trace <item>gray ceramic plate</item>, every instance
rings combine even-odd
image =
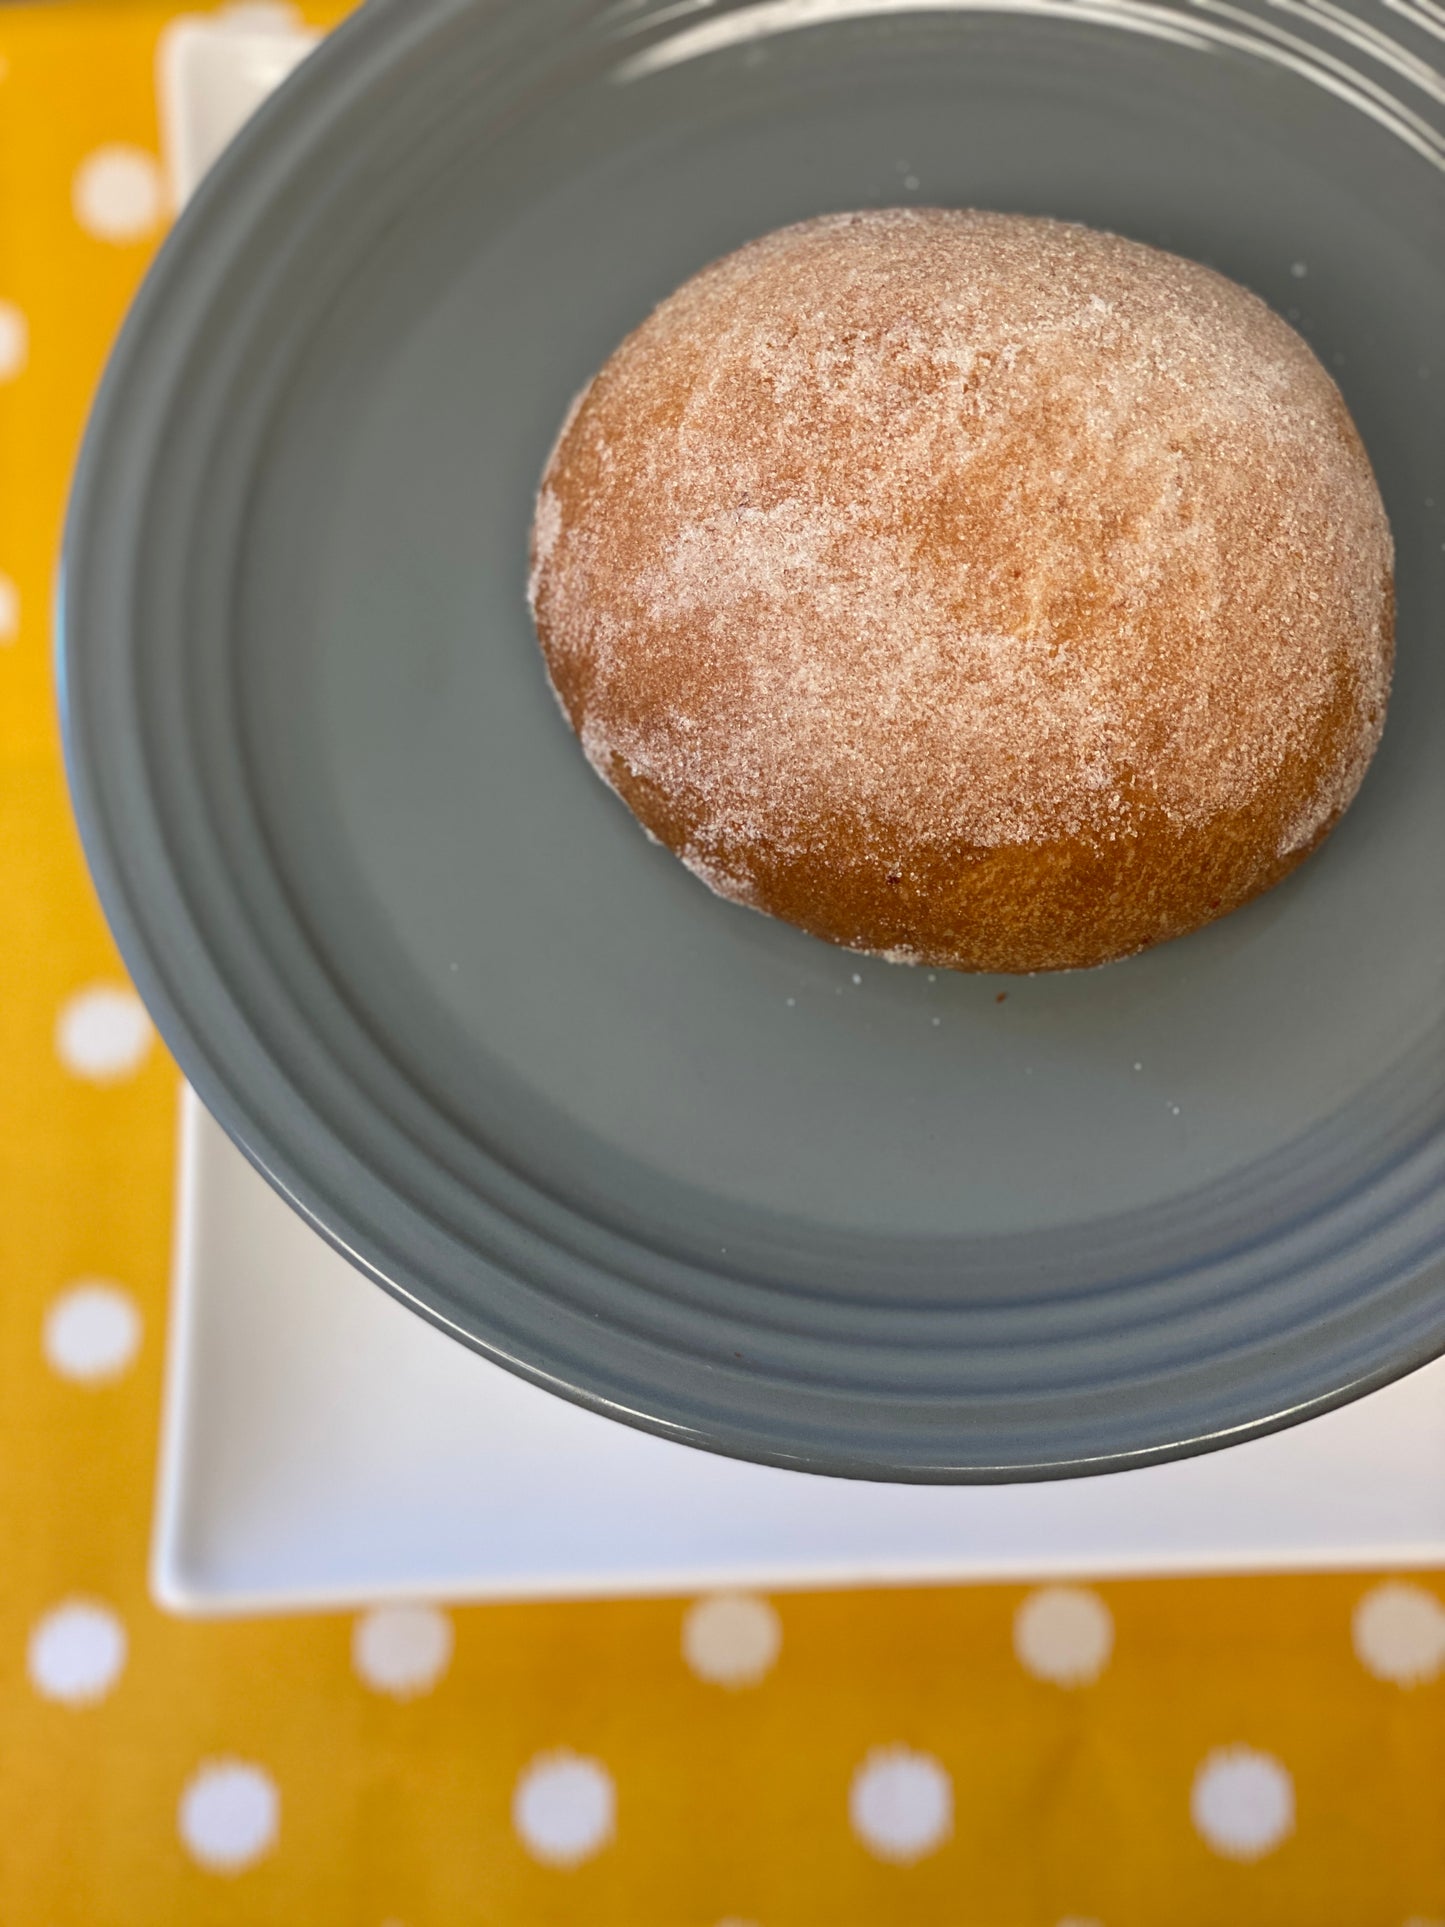
[[[489,1356],[599,1410],[714,1449],[821,1471],[894,1479],[1009,1479],[1095,1471],[1226,1443],[1339,1403],[1445,1350],[1445,678],[1438,357],[1445,334],[1439,94],[1410,0],[1384,11],[1037,0],[1014,6],[787,0],[752,6],[373,0],[275,97],[199,194],[140,295],[101,392],[77,480],[63,571],[61,671],[69,765],[91,864],[133,975],[201,1096],[281,1191],[380,1283]],[[589,772],[547,693],[522,597],[533,484],[568,399],[628,327],[694,268],[753,234],[819,210],[913,200],[1044,211],[1108,226],[1213,262],[1291,314],[1338,375],[1376,462],[1400,545],[1400,663],[1391,726],[1363,796],[1326,849],[1269,899],[1191,939],[1092,975],[1001,981],[920,974],[848,956],[716,900],[643,836]]]

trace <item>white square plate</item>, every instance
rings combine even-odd
[[[386,1596],[476,1598],[697,1590],[726,1584],[777,1587],[1016,1576],[1445,1564],[1445,1360],[1363,1401],[1292,1431],[1191,1461],[1065,1484],[983,1488],[856,1485],[715,1458],[623,1427],[552,1398],[463,1349],[364,1281],[265,1185],[188,1092],[183,1113],[174,1297],[153,1574],[158,1599],[178,1611],[214,1612],[349,1605]],[[175,20],[162,40],[158,76],[163,134],[177,204],[253,108],[314,43],[283,6],[249,6]]]

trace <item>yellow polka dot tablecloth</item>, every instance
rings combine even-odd
[[[152,1605],[145,1578],[163,1351],[177,1079],[125,978],[90,890],[65,796],[52,687],[50,601],[67,482],[90,396],[112,336],[168,216],[156,125],[154,60],[169,13],[147,5],[0,10],[0,900],[5,918],[0,1029],[0,1922],[5,1927],[167,1927],[171,1922],[343,1927],[1096,1927],[1441,1927],[1445,1920],[1445,1575],[1367,1575],[920,1589],[460,1608],[390,1605],[357,1615],[186,1624]]]

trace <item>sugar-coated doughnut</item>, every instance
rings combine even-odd
[[[625,339],[574,406],[546,469],[532,532],[531,604],[552,684],[590,762],[647,828],[717,892],[842,945],[935,966],[1010,973],[1095,965],[1190,931],[1275,885],[1323,840],[1356,793],[1383,729],[1393,650],[1392,539],[1368,459],[1337,388],[1301,338],[1256,296],[1206,267],[1122,238],[1051,220],[935,208],[832,215],[769,234],[702,270]]]

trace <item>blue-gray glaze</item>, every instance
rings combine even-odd
[[[1326,25],[1221,29],[1209,8],[876,9],[799,28],[785,8],[370,0],[281,90],[207,180],[147,279],[110,365],[86,439],[65,540],[59,650],[66,754],[87,854],[128,965],[184,1071],[239,1144],[294,1204],[380,1283],[490,1357],[597,1409],[708,1448],[823,1472],[885,1479],[988,1480],[1083,1474],[1216,1446],[1325,1410],[1445,1351],[1445,683],[1440,358],[1445,321],[1438,113],[1410,64],[1430,51],[1395,12],[1359,10],[1367,51]],[[567,402],[629,326],[697,266],[752,235],[815,211],[913,200],[1037,211],[1090,221],[1212,262],[1291,314],[1340,381],[1376,464],[1399,544],[1400,668],[1386,741],[1359,801],[1325,849],[1268,899],[1192,938],[1096,973],[1021,980],[932,976],[850,956],[716,900],[643,835],[587,769],[547,690],[522,596],[533,486]],[[743,20],[751,31],[711,50],[686,36]],[[1358,99],[1316,84],[1338,59]]]

